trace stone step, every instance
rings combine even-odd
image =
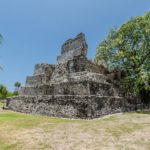
[[[72,81],[76,82],[77,81],[91,81],[99,83],[111,84],[107,82],[108,78],[102,74],[89,72],[86,71],[84,72],[70,73],[69,76],[69,80]]]
[[[72,82],[67,82],[56,84],[51,85],[47,84],[43,84],[36,86],[27,86],[22,88],[20,92],[21,95],[92,95],[109,96],[117,96],[119,95],[118,90],[115,89],[111,84],[101,83],[94,82],[90,81],[71,81]]]
[[[57,84],[63,82],[71,82],[75,81],[73,82],[82,81],[92,81],[100,83],[111,84],[107,82],[108,78],[102,74],[95,73],[84,71],[85,72],[69,73],[68,76],[62,76],[58,78],[52,79],[51,78],[51,77],[45,74],[41,74],[32,76],[28,76],[26,80],[26,86],[37,86],[43,84],[48,84],[46,83],[53,84]]]
[[[39,74],[41,75],[28,76],[26,79],[26,86],[35,86],[43,84],[45,84],[50,81],[50,77],[44,74]]]
[[[46,95],[53,94],[53,86],[48,85],[44,84],[40,84],[42,85],[32,86],[30,86],[22,87],[20,91],[20,95],[34,95],[32,96],[37,95]]]

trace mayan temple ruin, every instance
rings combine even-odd
[[[57,65],[43,64],[36,64],[34,71],[33,76],[27,76],[26,83],[25,87],[22,87],[19,96],[8,99],[7,105],[10,110],[26,113],[39,114],[68,118],[78,118],[89,119],[101,117],[101,116],[114,113],[128,111],[132,110],[136,110],[137,101],[125,97],[122,88],[113,75],[109,72],[104,67],[94,64],[86,58],[88,47],[83,33],[81,33],[74,38],[67,40],[62,46],[61,51],[61,55],[57,59]]]

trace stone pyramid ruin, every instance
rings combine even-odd
[[[26,83],[25,87],[22,87],[19,96],[8,99],[7,105],[10,110],[26,113],[41,114],[51,116],[63,117],[68,118],[79,118],[90,119],[113,113],[127,111],[136,109],[136,101],[125,98],[120,85],[115,83],[114,79],[110,79],[110,73],[104,67],[94,64],[86,58],[88,47],[83,33],[81,33],[74,38],[67,40],[62,46],[61,51],[61,55],[57,59],[58,64],[54,65],[48,64],[36,64],[34,71],[33,76],[27,76]]]

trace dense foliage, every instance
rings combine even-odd
[[[0,99],[6,99],[4,98],[15,96],[19,94],[18,91],[10,92],[8,90],[4,85],[0,84]]]
[[[123,82],[128,92],[140,93],[144,91],[149,94],[150,90],[150,12],[149,12],[144,16],[142,16],[133,18],[124,24],[118,29],[112,29],[105,40],[101,42],[97,49],[96,57],[95,60],[106,65],[110,70],[116,68],[122,70],[126,73],[125,77],[123,78]]]
[[[8,93],[8,91],[6,87],[2,85],[0,85],[0,98],[6,98]]]

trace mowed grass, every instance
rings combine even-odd
[[[5,105],[6,107],[6,103],[4,103],[0,102],[0,108],[4,107]]]
[[[55,118],[43,116],[17,113],[9,111],[4,111],[0,110],[0,150],[114,150],[150,150],[150,113],[133,113],[117,114],[101,118],[102,119],[86,120],[76,120]]]

